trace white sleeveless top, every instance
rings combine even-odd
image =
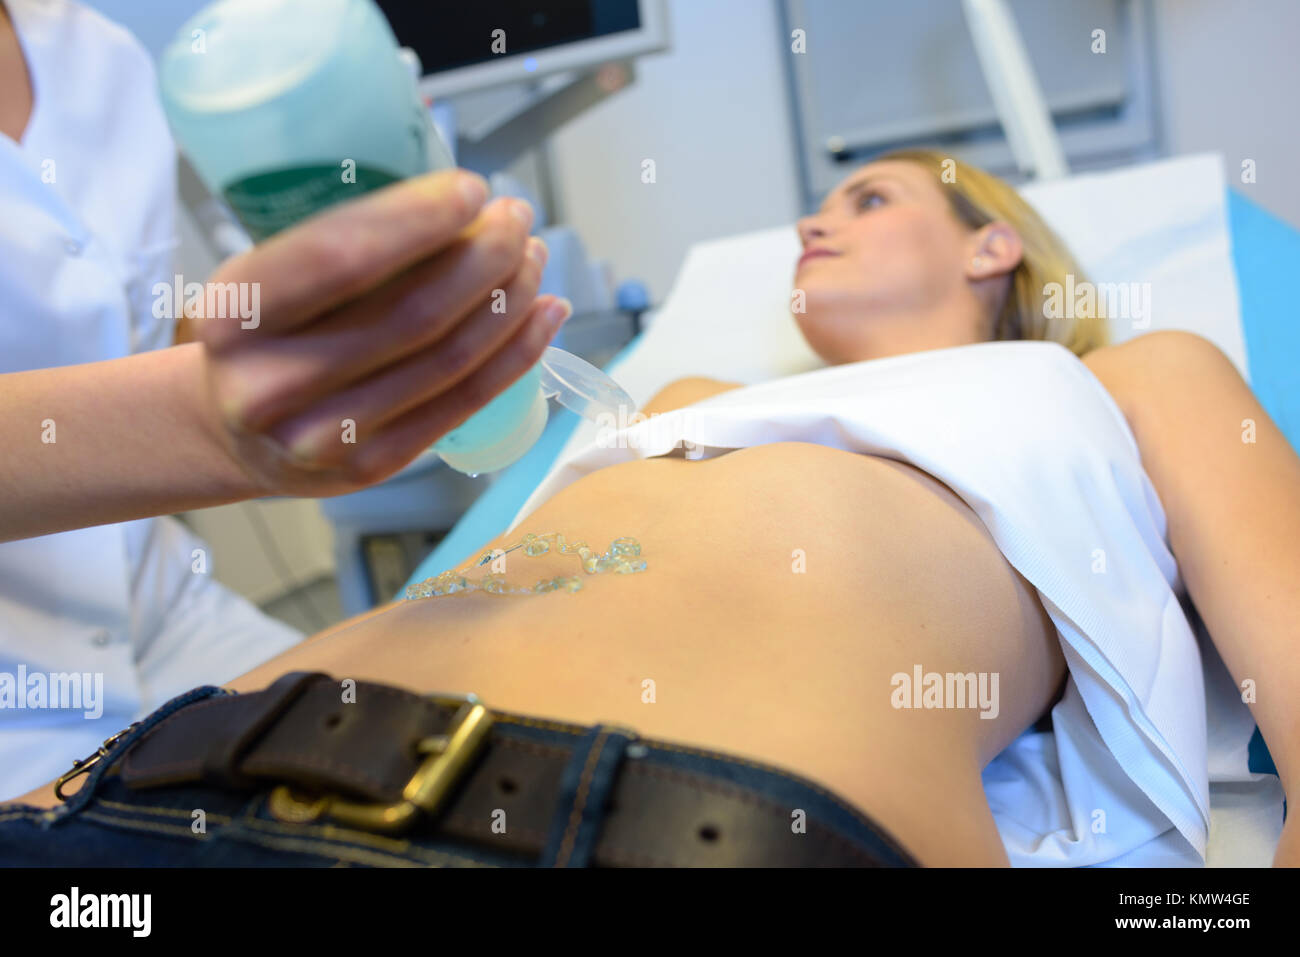
[[[1209,821],[1205,694],[1198,642],[1181,604],[1185,591],[1168,544],[1165,512],[1143,468],[1134,436],[1113,398],[1080,360],[1060,344],[1037,341],[982,343],[842,365],[737,389],[615,432],[611,428],[556,467],[517,513],[510,529],[567,483],[604,466],[673,452],[679,440],[695,446],[686,457],[709,458],[737,448],[782,441],[809,442],[906,461],[944,482],[979,515],[1009,563],[1033,585],[1057,629],[1070,674],[1064,698],[1053,708],[1051,733],[1028,731],[984,770],[985,790],[1013,865],[1079,865],[1109,862],[1160,837],[1184,850],[1183,862],[1204,863]]]

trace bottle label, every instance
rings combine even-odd
[[[354,167],[319,165],[284,168],[243,178],[228,185],[222,192],[225,200],[253,239],[258,242],[329,206],[352,199],[397,181],[399,177],[375,168],[358,164]]]

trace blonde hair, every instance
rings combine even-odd
[[[905,161],[921,166],[934,176],[958,219],[974,230],[995,221],[1005,222],[1014,228],[1023,242],[1022,260],[1013,272],[1011,286],[1000,315],[996,317],[993,333],[994,340],[1036,339],[1059,342],[1079,357],[1110,342],[1109,331],[1100,297],[1091,297],[1096,306],[1080,315],[1078,303],[1073,305],[1074,318],[1049,317],[1047,306],[1050,284],[1058,284],[1056,294],[1060,296],[1068,275],[1073,275],[1075,287],[1087,280],[1070,251],[1028,203],[1006,182],[973,166],[932,150],[909,149],[889,152],[872,161]]]

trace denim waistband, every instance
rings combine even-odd
[[[0,807],[0,865],[77,866],[393,866],[590,867],[607,811],[607,799],[621,769],[629,762],[647,762],[663,775],[688,774],[704,779],[706,789],[761,803],[773,826],[785,828],[820,847],[833,845],[863,866],[913,867],[919,864],[882,827],[836,794],[806,779],[742,757],[641,737],[632,729],[604,723],[586,727],[494,710],[495,727],[527,747],[563,747],[570,752],[548,833],[538,836],[541,856],[530,860],[494,848],[486,821],[482,841],[449,840],[430,824],[395,837],[327,821],[302,822],[281,820],[269,808],[270,786],[254,791],[233,791],[197,785],[131,790],[118,777],[119,763],[131,746],[172,713],[214,696],[234,693],[206,685],[169,701],[116,740],[86,776],[81,788],[57,808]],[[701,834],[700,856],[685,863],[691,866],[765,866],[763,861],[735,857],[736,846],[707,846],[718,835]],[[614,861],[621,866],[669,866],[680,863],[642,854]]]

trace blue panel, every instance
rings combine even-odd
[[[1279,775],[1268,749],[1257,726],[1248,744],[1248,755],[1247,770],[1252,773],[1262,773]],[[1287,802],[1284,798],[1283,809],[1283,820],[1285,823],[1287,808]]]
[[[1300,306],[1293,279],[1300,274],[1300,232],[1233,190],[1228,190],[1228,211],[1232,238],[1233,258],[1238,280],[1243,330],[1254,393],[1295,449],[1300,450]]]

